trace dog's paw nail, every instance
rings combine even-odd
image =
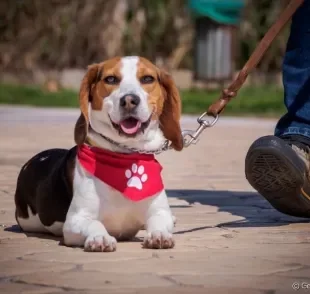
[[[84,247],[84,250],[90,252],[112,252],[116,250],[116,246],[117,242],[115,238],[109,235],[99,235],[95,236],[90,236],[86,239]]]
[[[175,244],[172,234],[166,232],[154,231],[156,232],[148,233],[144,240],[143,245],[144,248],[155,249],[166,249],[173,248]]]

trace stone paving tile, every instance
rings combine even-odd
[[[226,288],[224,285],[222,289],[211,287],[201,287],[185,286],[187,287],[179,286],[173,286],[171,287],[162,287],[158,288],[156,287],[152,288],[130,289],[123,290],[121,289],[109,289],[109,294],[133,294],[131,293],[138,294],[145,294],[143,293],[156,294],[160,293],[183,294],[191,293],[200,294],[212,293],[223,294],[240,294],[244,293],[244,294],[248,293],[259,294],[267,294],[268,292],[262,290],[258,290],[247,288]],[[66,291],[66,293],[75,294],[102,294],[102,291],[86,291],[88,292],[82,291]],[[276,291],[272,292],[276,294],[282,293],[280,294],[292,293],[290,289],[289,291],[285,292],[280,292]],[[60,292],[53,292],[51,294],[57,294]]]
[[[38,269],[40,269],[40,272],[46,274],[45,271],[49,272],[51,270],[53,271],[54,269],[58,271],[61,270],[67,270],[72,268],[76,265],[73,264],[65,263],[46,262],[42,261],[31,261],[20,259],[17,259],[13,260],[8,260],[0,262],[0,275],[2,278],[6,277],[17,276],[26,274],[30,274],[33,275],[33,273],[37,273]]]
[[[250,144],[259,136],[272,133],[275,121],[223,118],[216,127],[205,131],[199,143],[179,153],[173,151],[162,154],[158,158],[164,167],[163,175],[173,213],[178,217],[175,231],[176,247],[171,250],[143,250],[140,245],[145,231],[140,231],[135,241],[131,242],[119,243],[115,253],[87,253],[79,248],[70,248],[60,245],[61,239],[46,235],[38,235],[21,233],[14,219],[14,196],[16,180],[20,167],[35,153],[47,148],[58,147],[68,148],[72,146],[74,121],[78,114],[77,110],[47,110],[28,108],[27,109],[0,107],[0,293],[79,293],[84,294],[101,293],[143,293],[154,294],[159,292],[178,293],[292,293],[292,284],[297,281],[300,286],[310,284],[310,226],[308,220],[290,217],[276,211],[248,185],[244,176],[244,158]],[[195,120],[185,117],[182,125],[187,128],[196,128]],[[306,293],[304,287],[299,292]]]
[[[35,286],[37,285],[30,285],[22,283],[15,283],[9,282],[11,283],[0,283],[0,293],[21,294],[48,294],[53,292],[56,293],[65,293],[62,289],[51,287]]]

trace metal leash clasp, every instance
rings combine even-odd
[[[219,118],[219,117],[217,114],[214,118],[213,116],[213,120],[204,119],[205,116],[211,116],[206,113],[208,112],[204,112],[197,120],[199,126],[195,131],[193,130],[184,130],[182,131],[183,141],[183,145],[184,147],[188,147],[192,144],[196,144],[198,141],[200,135],[206,128],[214,126],[217,122]]]

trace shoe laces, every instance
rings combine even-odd
[[[291,147],[301,158],[305,159],[307,166],[309,166],[310,164],[310,139],[307,138],[303,136],[297,135],[289,135],[291,136],[286,136],[281,138],[288,143]]]

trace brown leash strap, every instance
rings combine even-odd
[[[236,96],[238,91],[242,86],[246,80],[247,77],[260,61],[267,50],[275,38],[280,32],[281,30],[304,1],[305,0],[291,0],[276,22],[272,26],[265,35],[256,48],[238,75],[236,79],[232,82],[228,88],[222,90],[220,98],[213,103],[208,109],[207,113],[215,117],[222,112],[225,107],[232,98]]]

